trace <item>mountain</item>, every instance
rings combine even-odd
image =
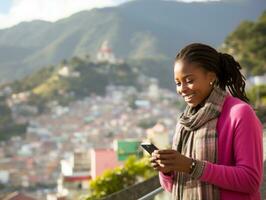
[[[55,64],[77,55],[81,56],[89,54],[93,58],[103,41],[108,40],[110,45],[117,57],[133,60],[154,60],[158,61],[162,60],[170,65],[163,66],[157,65],[163,70],[171,71],[170,64],[178,49],[190,42],[204,42],[217,47],[222,43],[227,35],[243,20],[255,20],[266,8],[266,2],[263,0],[243,0],[196,3],[187,3],[170,1],[154,0],[134,0],[116,7],[105,8],[79,12],[69,17],[53,23],[38,20],[30,22],[24,22],[10,28],[0,30],[0,82],[6,82],[11,80],[20,78],[50,64]]]
[[[88,59],[83,59],[76,57],[74,57],[69,60],[64,60],[64,62],[57,65],[43,68],[20,80],[14,81],[11,83],[0,86],[0,90],[8,86],[14,94],[23,93],[28,96],[27,104],[32,105],[36,105],[41,110],[44,108],[47,102],[56,101],[61,104],[65,105],[74,100],[82,98],[92,94],[102,95],[105,94],[106,85],[121,85],[134,86],[138,89],[140,89],[139,75],[140,68],[132,66],[126,63],[119,63],[113,64],[105,62],[97,63],[92,62]]]
[[[230,53],[234,54],[237,58],[243,68],[245,68],[249,75],[260,75],[266,73],[266,10],[261,16],[260,16],[258,20],[254,22],[248,21],[243,21],[225,40],[223,46],[223,50]]]

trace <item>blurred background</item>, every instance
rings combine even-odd
[[[179,49],[192,42],[200,42],[208,44],[223,52],[231,53],[240,63],[246,79],[246,92],[260,119],[266,129],[266,0],[260,0],[178,0],[23,0],[1,0],[0,5],[0,199],[58,200],[79,199],[85,200],[105,198],[114,199],[138,199],[137,194],[145,195],[159,187],[156,172],[152,170],[148,163],[148,157],[138,145],[144,141],[150,141],[160,148],[170,148],[177,118],[181,113],[185,105],[182,99],[176,94],[173,76],[173,60]],[[169,194],[161,192],[154,199],[169,199]],[[264,199],[266,199],[266,183],[261,189]],[[117,191],[116,196],[108,196]]]

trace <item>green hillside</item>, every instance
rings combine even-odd
[[[27,124],[16,124],[12,118],[12,114],[10,109],[7,105],[4,97],[0,96],[0,141],[5,140],[6,140],[12,137],[12,136],[21,135],[26,132],[25,131],[27,126]]]
[[[235,55],[240,62],[243,67],[247,70],[248,75],[260,75],[266,73],[266,10],[261,16],[260,16],[258,20],[254,22],[248,21],[243,22],[237,27],[235,31],[230,34],[226,39],[223,46],[224,50]]]
[[[139,87],[137,82],[138,70],[131,66],[125,63],[118,64],[102,63],[94,63],[87,59],[82,59],[78,57],[73,57],[73,58],[58,65],[44,68],[32,74],[25,77],[24,79],[10,83],[9,85],[12,89],[14,93],[29,91],[31,95],[29,102],[31,104],[43,107],[48,102],[55,100],[62,104],[66,104],[70,101],[87,96],[94,93],[94,94],[101,95],[105,94],[105,89],[108,84],[119,85],[132,85]],[[62,74],[63,69],[67,70],[67,74]],[[3,87],[8,85],[5,84]]]
[[[121,5],[117,7],[97,9],[81,12],[64,19],[52,23],[43,21],[24,22],[11,28],[0,30],[0,82],[5,82],[23,77],[36,71],[41,68],[51,64],[58,64],[64,59],[69,59],[75,56],[81,56],[89,54],[93,59],[102,42],[108,40],[114,52],[119,58],[128,59],[160,59],[164,62],[167,58],[169,64],[179,48],[190,42],[205,42],[218,47],[224,40],[227,35],[243,20],[254,20],[266,7],[266,1],[229,1],[197,3],[186,3],[170,1],[154,0],[136,0]]]

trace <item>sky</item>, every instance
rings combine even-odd
[[[0,29],[1,29],[13,26],[23,21],[31,21],[37,19],[49,21],[53,22],[62,18],[67,17],[77,12],[84,10],[89,10],[93,8],[99,8],[103,7],[116,6],[122,3],[127,2],[133,0],[0,0]],[[175,1],[183,1],[187,2],[194,1],[207,1],[205,0],[172,0]]]

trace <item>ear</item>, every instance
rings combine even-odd
[[[210,72],[210,70],[207,74],[208,81],[211,82],[215,82],[213,81],[217,80],[217,77],[215,73],[214,72]]]

